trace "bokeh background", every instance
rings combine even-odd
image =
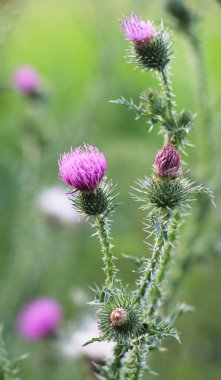
[[[145,234],[142,229],[142,213],[129,194],[135,179],[150,174],[155,153],[162,146],[162,139],[155,130],[149,134],[144,120],[134,121],[134,115],[122,107],[108,102],[121,96],[137,100],[140,93],[147,87],[158,85],[151,73],[143,74],[126,63],[124,57],[127,44],[119,28],[118,18],[134,10],[145,18],[154,19],[158,25],[163,18],[164,24],[173,29],[175,58],[172,65],[174,91],[177,96],[178,109],[187,109],[199,115],[191,140],[197,147],[189,149],[188,161],[192,175],[210,185],[215,190],[217,209],[210,207],[204,199],[206,212],[199,213],[196,203],[182,230],[179,244],[174,257],[174,263],[170,275],[176,278],[180,264],[190,250],[197,259],[182,282],[175,298],[195,306],[195,311],[186,315],[176,324],[181,334],[182,345],[172,341],[165,342],[166,352],[154,353],[150,358],[150,366],[159,372],[162,380],[219,380],[221,372],[220,353],[221,318],[220,289],[221,264],[220,211],[221,184],[220,179],[220,152],[221,130],[220,126],[221,74],[220,50],[221,46],[221,8],[218,0],[189,1],[190,6],[202,15],[200,34],[204,51],[208,84],[207,100],[212,109],[212,121],[205,126],[200,115],[201,110],[197,98],[197,68],[194,62],[191,49],[185,36],[176,29],[174,21],[165,11],[162,0],[139,1],[131,0],[86,0],[82,1],[70,0],[19,1],[5,0],[0,2],[0,207],[0,320],[4,326],[4,335],[10,354],[15,356],[28,352],[30,356],[21,363],[21,378],[31,380],[88,380],[93,378],[83,358],[74,359],[61,354],[52,342],[27,343],[23,341],[16,331],[16,316],[25,303],[38,296],[45,295],[56,298],[65,310],[60,335],[64,334],[72,327],[76,329],[85,315],[96,311],[83,306],[84,300],[93,297],[89,287],[102,282],[101,258],[98,241],[90,236],[92,231],[89,225],[82,223],[65,224],[45,215],[44,206],[39,206],[39,195],[47,188],[62,186],[57,175],[57,161],[59,154],[85,142],[96,145],[106,154],[108,162],[108,176],[118,185],[120,205],[116,211],[113,226],[115,253],[124,283],[135,281],[132,264],[125,264],[122,253],[139,256],[148,253],[148,247],[144,244]],[[13,72],[22,65],[31,65],[41,74],[43,100],[29,100],[14,90],[12,83]]]

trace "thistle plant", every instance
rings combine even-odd
[[[182,169],[181,155],[185,154],[190,143],[187,139],[193,124],[194,116],[188,111],[177,112],[170,77],[170,64],[173,55],[171,34],[162,25],[158,28],[150,21],[145,22],[133,13],[130,18],[125,17],[120,23],[123,32],[130,45],[127,60],[145,72],[152,71],[159,81],[162,90],[148,89],[141,94],[139,105],[120,97],[115,103],[125,105],[135,113],[136,118],[144,118],[149,130],[156,130],[163,138],[162,147],[156,154],[152,176],[136,180],[133,190],[133,198],[140,203],[140,208],[145,211],[145,230],[152,255],[140,258],[128,257],[137,267],[137,279],[132,292],[123,284],[116,266],[110,230],[112,216],[117,204],[115,200],[115,187],[106,177],[107,162],[105,156],[95,147],[88,145],[76,148],[62,155],[58,161],[60,179],[70,187],[69,197],[75,209],[88,217],[95,231],[94,235],[99,238],[104,266],[105,281],[103,285],[94,289],[94,299],[91,303],[97,306],[97,321],[100,333],[98,337],[93,338],[85,345],[105,340],[115,342],[114,358],[104,366],[98,366],[98,378],[108,380],[133,380],[142,379],[145,370],[151,371],[148,365],[149,353],[154,350],[159,350],[163,340],[172,337],[179,341],[179,337],[174,325],[177,318],[190,309],[182,304],[166,313],[164,308],[167,298],[163,290],[165,276],[170,266],[171,256],[175,250],[177,234],[191,204],[201,192],[213,199],[212,192],[207,188],[188,179]]]
[[[3,380],[20,380],[19,371],[19,365],[21,360],[25,359],[27,355],[24,355],[19,357],[15,359],[11,359],[11,358],[6,347],[3,337],[2,328],[2,326],[0,326],[0,378]]]

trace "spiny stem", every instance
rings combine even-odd
[[[142,341],[138,340],[131,351],[129,359],[124,363],[124,367],[122,369],[122,373],[120,377],[121,380],[137,380],[141,379],[144,369],[142,361],[143,360],[142,345]]]
[[[135,302],[140,302],[142,298],[149,298],[153,284],[153,283],[157,281],[158,277],[158,272],[159,272],[162,261],[165,254],[165,247],[167,247],[168,239],[168,233],[167,229],[161,229],[161,231],[157,234],[153,251],[153,253],[150,264],[150,267],[144,269],[144,276],[142,280],[135,299]]]
[[[172,93],[172,89],[170,85],[170,82],[168,77],[168,73],[167,69],[163,69],[161,72],[162,81],[166,98],[167,102],[167,106],[168,112],[170,119],[173,123],[174,120],[173,113],[173,108]]]
[[[164,254],[162,258],[162,263],[159,271],[157,281],[156,279],[157,288],[155,287],[152,292],[152,302],[150,310],[148,314],[151,315],[153,314],[156,308],[157,303],[158,303],[162,296],[160,286],[163,281],[165,277],[166,272],[171,259],[171,253],[173,248],[173,244],[176,239],[176,233],[177,229],[180,219],[180,214],[177,214],[175,220],[172,225],[169,234],[169,236],[167,244],[165,245]]]
[[[105,287],[108,288],[112,287],[114,283],[115,277],[115,269],[113,261],[114,260],[111,249],[112,249],[112,245],[110,242],[109,229],[107,217],[102,215],[98,215],[96,218],[95,225],[96,225],[99,238],[101,245],[102,252],[104,256],[103,258],[104,264],[104,269],[106,277],[105,282]]]
[[[123,348],[124,348],[122,344],[117,344],[114,349],[114,359],[112,363],[111,364],[111,368],[113,372],[114,379],[116,380],[120,380],[120,372],[122,365],[122,359],[124,355],[122,352]]]

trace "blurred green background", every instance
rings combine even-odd
[[[137,100],[140,93],[147,87],[159,85],[150,73],[142,74],[126,63],[124,57],[127,44],[119,28],[118,19],[134,10],[145,19],[153,19],[158,25],[163,18],[165,24],[173,29],[175,58],[172,65],[173,83],[179,109],[186,109],[199,114],[191,139],[197,148],[189,149],[188,161],[193,175],[215,189],[217,209],[209,209],[209,215],[197,215],[197,204],[182,229],[170,276],[175,276],[178,270],[178,262],[189,252],[203,257],[191,270],[183,282],[176,299],[195,306],[195,312],[187,314],[178,322],[177,327],[181,334],[182,345],[172,341],[165,342],[166,352],[153,354],[150,359],[150,366],[159,372],[162,380],[218,380],[221,374],[220,357],[221,348],[220,259],[221,248],[220,227],[220,198],[221,194],[220,171],[220,152],[221,130],[220,126],[221,72],[220,52],[221,46],[221,8],[215,0],[189,1],[190,5],[203,15],[200,33],[203,44],[208,75],[209,93],[208,101],[213,108],[213,119],[210,125],[202,127],[197,99],[196,72],[191,50],[184,36],[175,29],[173,21],[166,13],[160,0],[139,1],[119,0],[104,1],[100,0],[51,0],[7,1],[0,2],[0,151],[0,210],[0,248],[0,320],[4,325],[4,336],[10,352],[13,356],[28,352],[30,357],[21,363],[21,378],[31,380],[88,380],[92,378],[83,360],[64,359],[49,343],[24,343],[15,330],[16,315],[23,305],[34,297],[46,295],[56,298],[64,308],[63,331],[69,322],[82,318],[84,311],[79,309],[72,299],[74,288],[81,288],[92,298],[89,286],[101,283],[103,276],[98,241],[91,237],[91,226],[69,226],[53,223],[43,216],[37,205],[38,193],[48,187],[61,185],[57,173],[57,161],[59,154],[85,142],[96,145],[106,154],[108,162],[108,175],[118,186],[122,203],[116,211],[113,226],[115,253],[122,276],[125,283],[134,281],[133,267],[121,257],[122,253],[139,256],[148,252],[148,247],[144,245],[145,234],[142,229],[142,213],[129,195],[135,178],[150,174],[155,154],[162,144],[162,139],[155,130],[149,135],[144,120],[134,121],[134,115],[123,108],[107,101],[122,96]],[[44,102],[32,103],[10,88],[14,69],[27,63],[40,72],[46,96]]]

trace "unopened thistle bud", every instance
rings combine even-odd
[[[108,203],[106,195],[102,188],[99,186],[105,174],[107,165],[105,155],[99,152],[98,148],[86,144],[82,147],[78,147],[71,151],[63,154],[58,162],[59,168],[59,175],[62,181],[73,188],[73,204],[79,211],[88,215],[97,215],[102,213],[106,210]]]
[[[183,127],[185,127],[193,122],[194,118],[194,115],[191,113],[187,111],[182,111],[181,113],[178,121],[180,126]]]
[[[111,321],[113,325],[117,326],[121,326],[125,323],[126,319],[126,312],[121,308],[114,308],[111,313],[110,318]]]
[[[162,176],[168,177],[172,178],[177,176],[179,172],[180,166],[180,157],[179,153],[172,144],[165,144],[164,146],[157,154],[155,162],[155,171],[157,175]]]
[[[138,337],[141,333],[143,328],[143,322],[142,313],[139,305],[135,304],[131,298],[124,294],[121,296],[113,296],[107,303],[103,304],[98,312],[98,325],[102,339],[107,340],[112,340],[118,342],[126,342],[130,339]]]
[[[152,22],[148,21],[144,21],[140,18],[137,17],[135,13],[132,13],[130,18],[125,17],[123,21],[120,22],[121,27],[126,38],[132,42],[132,50],[129,54],[129,58],[132,58],[132,62],[142,67],[142,68],[151,69],[162,71],[170,61],[171,51],[170,53],[171,43],[169,34],[165,32],[162,27],[158,32]]]

